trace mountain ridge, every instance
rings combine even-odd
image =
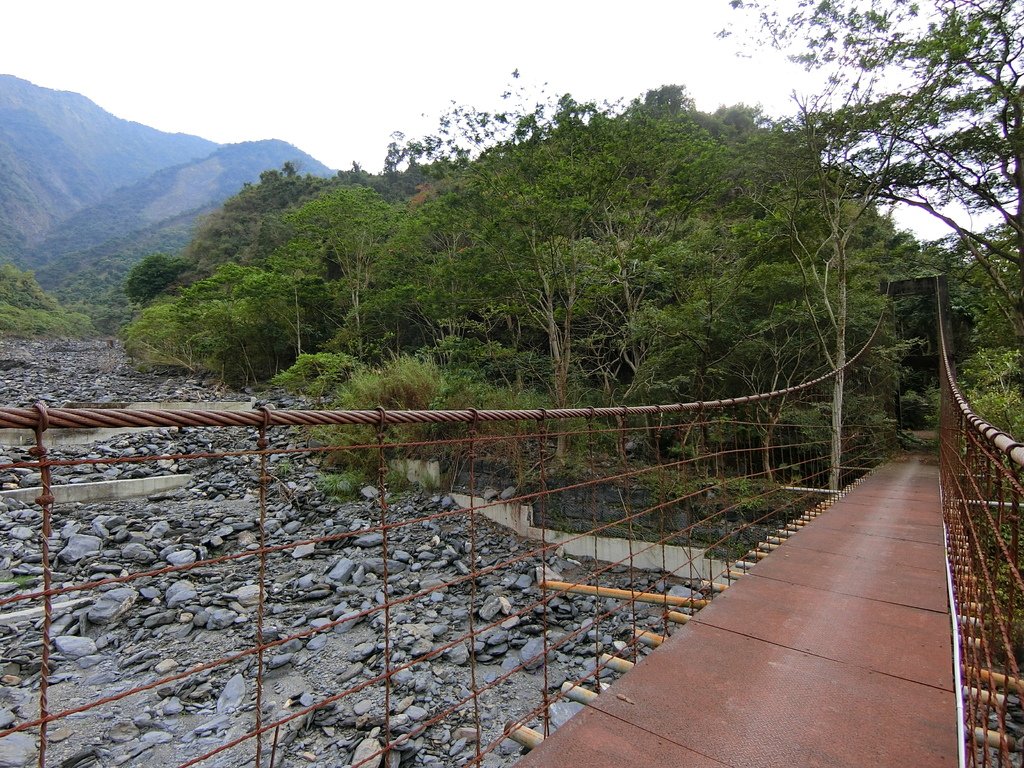
[[[93,266],[109,286],[155,245],[174,251],[185,245],[197,217],[213,210],[248,183],[257,182],[262,172],[289,164],[297,170],[319,176],[332,176],[335,172],[295,146],[277,139],[221,144],[185,133],[168,133],[111,115],[82,94],[40,87],[15,76],[0,74],[0,261],[39,271],[38,283],[51,290],[80,280]]]
[[[0,166],[4,181],[0,183],[0,218],[24,248],[43,236],[49,228],[79,209],[98,202],[115,189],[140,180],[162,168],[187,162],[208,155],[220,145],[197,136],[168,133],[116,117],[80,94],[43,88],[11,75],[0,75]]]

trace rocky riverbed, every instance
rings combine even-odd
[[[264,737],[264,765],[286,766],[350,766],[383,747],[389,725],[394,749],[364,766],[459,766],[475,760],[479,721],[481,746],[496,745],[480,764],[503,767],[515,762],[521,749],[502,737],[503,725],[542,705],[542,694],[592,671],[596,651],[628,654],[635,618],[615,602],[580,596],[553,598],[543,607],[536,573],[545,567],[571,580],[583,580],[594,564],[532,554],[537,545],[481,519],[471,532],[467,516],[443,493],[410,492],[388,496],[389,529],[385,560],[375,488],[351,499],[336,499],[321,490],[319,457],[298,451],[270,456],[265,531],[267,545],[290,545],[265,557],[263,641],[300,635],[263,652],[262,722],[299,715]],[[257,617],[261,562],[249,553],[259,548],[258,458],[223,453],[256,447],[253,429],[182,429],[117,435],[101,443],[54,449],[50,457],[87,463],[54,469],[55,482],[80,482],[182,472],[193,475],[189,486],[141,499],[56,505],[50,547],[54,586],[60,588],[151,571],[158,573],[55,596],[48,697],[50,712],[73,710],[105,697],[116,699],[49,723],[48,766],[179,765],[248,734],[256,722]],[[117,349],[100,342],[0,342],[0,401],[21,407],[35,402],[245,399],[254,393],[230,393],[207,379],[137,373]],[[0,730],[38,717],[43,625],[33,600],[0,606]],[[34,504],[0,499],[0,600],[39,589],[42,575],[41,512]],[[39,482],[36,469],[6,466],[31,459],[24,448],[0,447],[0,485],[23,488]],[[35,765],[37,736],[30,730],[0,739],[0,766]],[[255,746],[252,738],[203,761],[208,766],[252,766]],[[305,434],[278,429],[270,435],[274,449],[305,447]],[[550,706],[552,727],[565,722],[580,706],[564,701]],[[661,629],[657,610],[638,607],[636,626]],[[601,578],[607,586],[628,586],[628,574],[622,567]],[[281,393],[255,393],[280,408],[300,405]],[[385,652],[395,672],[389,689],[373,679],[385,670]],[[181,677],[177,675],[233,654],[238,658]],[[475,680],[477,689],[490,686],[474,704],[469,697]],[[546,676],[541,664],[546,637],[550,648]],[[218,564],[189,568],[193,562],[224,557]],[[101,463],[123,457],[151,459],[134,463]],[[386,598],[394,604],[386,620],[379,607]],[[661,584],[679,594],[690,594],[685,586]],[[463,640],[472,623],[478,634],[474,641]],[[181,455],[207,454],[205,458],[162,458]],[[465,576],[481,570],[474,587]]]

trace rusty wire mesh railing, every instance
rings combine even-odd
[[[956,665],[962,694],[965,763],[972,766],[1022,766],[1024,715],[1019,702],[1024,689],[1020,666],[1024,660],[1024,581],[1021,576],[1021,510],[1024,487],[1024,445],[975,414],[959,388],[940,321],[942,339],[941,486],[956,627],[955,638]]]
[[[3,553],[10,578],[0,584],[0,647],[4,675],[0,739],[28,765],[351,765],[510,765],[522,743],[546,735],[729,584],[778,543],[779,530],[829,500],[829,377],[799,387],[737,400],[629,408],[510,411],[173,411],[108,409],[0,408],[0,428],[33,430],[36,442],[23,453],[0,450],[0,473],[32,474],[40,489],[28,499],[4,501],[15,523]],[[187,484],[132,500],[65,500],[80,477],[144,475],[156,469],[165,474],[191,472]],[[844,481],[854,481],[882,459],[889,444],[878,425],[846,428]],[[143,428],[101,447],[60,445],[60,430]],[[997,504],[975,510],[1002,520],[1012,480],[971,495]],[[977,668],[1004,668],[1004,659],[974,656]],[[1016,585],[1017,570],[991,576]],[[970,600],[985,602],[985,584],[978,584]],[[998,547],[998,536],[976,546]]]

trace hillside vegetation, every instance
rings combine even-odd
[[[41,88],[11,75],[0,75],[0,239],[0,258],[20,256],[69,214],[100,201],[115,189],[141,180],[158,170],[209,155],[218,145],[199,137],[166,133],[112,116],[82,95]]]
[[[50,296],[41,289],[31,273],[21,271],[11,265],[0,264],[0,337],[32,337],[36,336],[61,337],[83,337],[96,333],[87,315],[65,310]]]
[[[130,267],[146,255],[157,251],[177,252],[189,242],[197,218],[212,211],[244,185],[257,181],[261,172],[284,165],[324,177],[333,173],[313,158],[283,141],[267,140],[220,146],[199,137],[165,133],[112,116],[81,95],[49,90],[10,76],[0,76],[0,261],[35,270],[38,281],[66,304],[84,310],[103,332],[112,332],[130,316],[119,287]]]
[[[452,381],[503,386],[514,392],[534,391],[552,405],[693,399],[778,387],[826,368],[832,343],[828,303],[838,289],[831,274],[820,288],[807,284],[793,250],[800,244],[826,245],[830,234],[813,194],[784,194],[787,173],[811,174],[792,132],[742,104],[709,114],[697,111],[683,89],[671,86],[651,92],[620,110],[564,98],[536,111],[494,116],[468,111],[450,116],[451,133],[393,149],[390,166],[379,177],[354,170],[329,181],[269,172],[207,219],[182,253],[181,267],[124,333],[129,348],[141,361],[212,370],[235,384],[265,381],[300,360],[304,373],[281,380],[323,390],[322,370],[332,370],[335,390],[354,370],[379,368],[407,355],[435,361]],[[854,349],[869,337],[883,305],[878,280],[920,271],[927,260],[918,245],[872,208],[850,225],[848,344]],[[132,273],[145,284],[160,282],[164,261]],[[824,261],[802,265],[824,276]],[[481,124],[490,134],[474,145]]]

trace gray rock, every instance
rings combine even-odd
[[[530,670],[536,669],[542,666],[544,662],[544,642],[542,637],[533,637],[519,651],[520,660],[524,665],[525,669]]]
[[[379,490],[376,486],[366,485],[360,491],[360,493],[365,500],[376,500],[379,496]]]
[[[244,585],[228,595],[234,600],[244,607],[253,607],[259,604],[260,589],[259,585]]]
[[[35,762],[37,755],[36,738],[32,734],[18,732],[9,735],[0,741],[0,768],[21,768]]]
[[[174,583],[166,589],[165,598],[167,607],[172,608],[195,601],[198,595],[195,584],[188,580],[181,580]]]
[[[334,628],[335,634],[345,634],[366,618],[363,616],[359,616],[359,611],[352,611],[348,611],[337,616],[335,619],[341,621]]]
[[[370,756],[382,750],[382,746],[378,740],[374,738],[366,738],[359,743],[356,748],[351,761],[352,765],[359,765],[363,768],[379,768],[382,761],[382,754],[372,758]]]
[[[494,595],[490,595],[484,602],[477,614],[485,621],[491,621],[500,613],[507,615],[512,612],[512,606],[508,599],[502,596]]]
[[[90,621],[97,624],[114,623],[124,616],[135,603],[138,597],[138,593],[130,587],[119,587],[102,593],[97,601],[88,611],[87,616]]]
[[[446,651],[444,655],[449,661],[457,665],[464,665],[468,663],[469,659],[469,652],[467,648],[464,644],[460,644],[453,647]]]
[[[230,719],[227,715],[221,714],[193,729],[193,733],[200,735],[211,733],[227,729],[230,725]]]
[[[183,712],[184,706],[178,697],[170,697],[160,706],[159,710],[165,717],[175,717]]]
[[[335,582],[339,584],[344,584],[348,582],[357,566],[354,560],[347,558],[341,558],[328,573],[326,577],[329,581]]]
[[[528,574],[521,574],[515,581],[514,585],[517,589],[524,590],[529,589],[533,584],[533,578]]]
[[[353,707],[353,713],[357,716],[362,716],[371,710],[374,706],[372,700],[366,699],[354,703]]]
[[[383,541],[383,533],[379,532],[375,532],[357,537],[353,543],[357,547],[366,548],[377,547],[381,545]]]
[[[298,546],[293,549],[291,554],[294,559],[299,559],[307,557],[315,553],[315,544],[311,543],[307,543]]]
[[[130,561],[142,563],[149,563],[157,561],[157,554],[147,547],[137,542],[131,542],[122,548],[121,553],[122,558]]]
[[[700,597],[699,593],[687,587],[680,585],[674,585],[669,589],[668,593],[670,596],[686,598],[696,597]]]
[[[246,685],[244,677],[240,674],[237,674],[228,680],[217,701],[217,710],[218,714],[229,714],[239,709],[243,703],[246,693]]]
[[[111,741],[118,744],[130,742],[139,736],[139,728],[133,723],[129,721],[123,721],[112,726],[107,733],[107,738]]]
[[[35,535],[34,531],[30,528],[23,526],[17,526],[11,530],[10,535],[13,538],[18,540],[25,541],[33,538]]]
[[[357,662],[350,664],[343,670],[339,673],[337,680],[339,684],[344,683],[356,677],[362,673],[364,669],[364,665]]]
[[[579,712],[584,709],[584,705],[571,701],[559,701],[549,705],[550,721],[553,727],[558,728],[565,724],[569,719]]]
[[[285,653],[272,656],[267,663],[269,669],[276,669],[290,664],[294,658],[294,653]]]
[[[352,662],[359,662],[364,661],[372,655],[376,649],[376,643],[372,641],[368,641],[355,646],[349,651],[348,660]]]
[[[413,705],[406,709],[405,714],[413,721],[420,721],[426,719],[429,713],[426,709],[415,705]]]
[[[226,628],[232,625],[238,616],[236,612],[228,609],[218,608],[209,610],[206,625],[206,629],[217,630]]]
[[[196,552],[190,549],[179,550],[174,551],[166,555],[165,560],[170,564],[174,566],[181,566],[190,564],[195,562],[197,558]]]
[[[65,656],[72,659],[77,659],[95,654],[97,650],[96,644],[91,638],[68,635],[63,635],[55,638],[54,644],[59,651]]]
[[[73,534],[68,540],[66,545],[59,554],[59,559],[67,563],[75,563],[88,556],[99,552],[102,546],[102,541],[99,537],[81,534]]]

